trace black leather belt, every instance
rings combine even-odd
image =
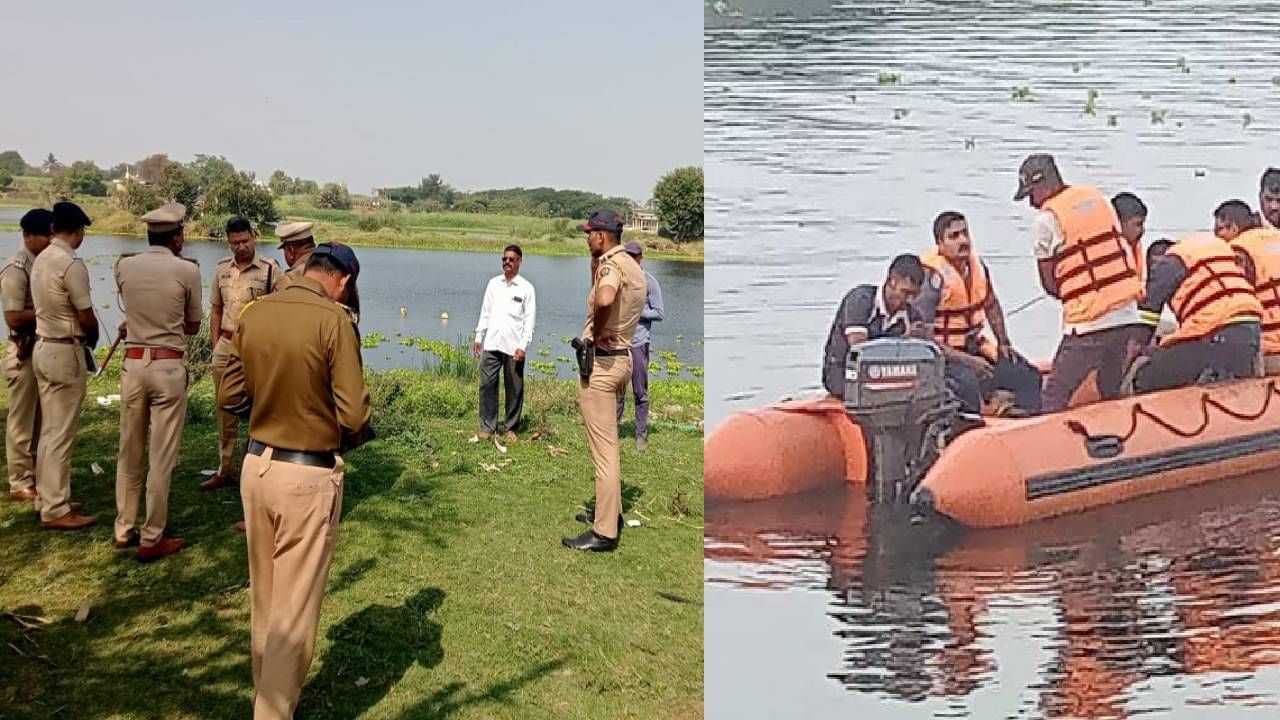
[[[336,466],[335,454],[331,451],[297,451],[272,448],[272,460],[315,467],[331,469]],[[247,453],[260,457],[269,446],[251,438],[248,442],[246,448]]]
[[[595,356],[613,356],[630,355],[630,349],[618,349],[606,350],[597,348],[595,351]]]

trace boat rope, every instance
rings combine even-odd
[[[1256,413],[1238,412],[1215,400],[1207,390],[1201,394],[1199,403],[1202,417],[1198,426],[1193,429],[1185,429],[1177,427],[1165,419],[1143,407],[1139,401],[1131,406],[1129,429],[1118,439],[1122,442],[1128,441],[1137,430],[1139,416],[1145,417],[1158,426],[1181,438],[1193,438],[1204,432],[1210,423],[1209,408],[1214,408],[1223,414],[1241,421],[1256,421],[1265,415],[1273,397],[1280,394],[1275,380],[1267,382],[1266,393],[1261,407]],[[1067,428],[1089,441],[1104,437],[1092,435],[1079,421],[1071,420],[1066,422]]]

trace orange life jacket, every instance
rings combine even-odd
[[[1280,354],[1280,231],[1269,228],[1258,228],[1245,231],[1230,243],[1233,248],[1247,255],[1251,260],[1255,275],[1254,292],[1262,307],[1262,343],[1265,354]]]
[[[1041,207],[1054,215],[1062,231],[1064,244],[1055,256],[1055,277],[1066,323],[1079,323],[1094,320],[1141,297],[1144,291],[1142,265],[1121,233],[1118,219],[1110,202],[1098,189],[1086,186],[1069,186],[1044,202]]]
[[[1168,253],[1181,259],[1186,268],[1186,275],[1168,304],[1180,323],[1177,330],[1160,341],[1162,346],[1205,337],[1230,322],[1245,320],[1260,320],[1262,308],[1230,245],[1210,233],[1201,232],[1187,236],[1169,248]]]
[[[938,274],[942,281],[941,294],[934,321],[933,336],[935,342],[965,352],[969,351],[967,338],[972,335],[977,340],[979,353],[993,361],[997,356],[996,350],[988,338],[980,334],[986,323],[984,308],[990,295],[987,275],[976,253],[971,251],[968,261],[968,277],[963,276],[936,248],[921,256],[921,262]]]

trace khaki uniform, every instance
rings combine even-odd
[[[154,545],[161,540],[166,525],[171,476],[177,461],[186,416],[188,375],[186,360],[184,324],[201,321],[201,289],[198,265],[193,261],[175,256],[169,248],[154,246],[145,252],[120,259],[115,268],[116,281],[124,308],[127,331],[121,377],[121,415],[119,457],[117,466],[115,540],[125,542],[135,528],[142,486],[142,459],[144,449],[149,447],[145,519],[139,541],[143,547]]]
[[[275,290],[280,283],[282,272],[275,260],[256,253],[247,268],[242,269],[237,266],[232,256],[221,259],[216,266],[211,284],[212,310],[221,313],[221,328],[210,328],[216,339],[212,357],[211,368],[216,388],[221,381],[230,347],[230,341],[238,326],[240,313],[247,304]],[[233,414],[218,409],[217,416],[219,431],[219,465],[217,474],[225,478],[233,471],[239,419]]]
[[[304,274],[307,261],[311,255],[310,249],[296,261],[283,275],[276,289],[284,289],[296,283]]]
[[[621,482],[616,405],[631,377],[631,343],[646,298],[646,278],[640,266],[620,245],[605,252],[594,264],[594,281],[588,301],[588,314],[582,337],[591,338],[596,292],[602,286],[617,288],[617,295],[609,310],[602,347],[597,345],[594,367],[589,380],[579,379],[578,398],[595,467],[596,495],[594,530],[597,534],[612,539],[618,538],[618,517],[621,511]]]
[[[1,364],[7,387],[8,409],[6,428],[6,457],[10,492],[19,492],[35,486],[35,458],[40,425],[39,395],[31,357],[19,358],[18,335],[10,328],[9,340],[6,344]],[[34,309],[30,286],[30,272],[36,256],[23,246],[0,270],[0,304],[7,313]]]
[[[86,336],[75,313],[92,308],[88,269],[65,241],[55,236],[47,248],[33,261],[30,284],[37,321],[37,340],[33,353],[32,364],[37,383],[42,416],[36,464],[37,507],[44,522],[56,520],[69,513],[71,455],[86,390],[87,368],[83,343]]]
[[[291,718],[312,659],[323,594],[337,537],[343,492],[344,466],[336,451],[366,438],[371,412],[356,332],[346,308],[326,298],[318,282],[302,276],[289,287],[252,303],[241,316],[218,391],[219,405],[240,415],[249,413],[249,447],[241,470],[241,491],[248,543],[251,601],[251,638],[255,718]]]

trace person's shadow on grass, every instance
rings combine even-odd
[[[397,606],[371,605],[349,616],[326,633],[332,644],[324,656],[320,670],[302,692],[298,717],[358,717],[377,705],[415,663],[431,669],[444,659],[441,643],[442,625],[431,617],[445,599],[444,590],[426,587]]]

